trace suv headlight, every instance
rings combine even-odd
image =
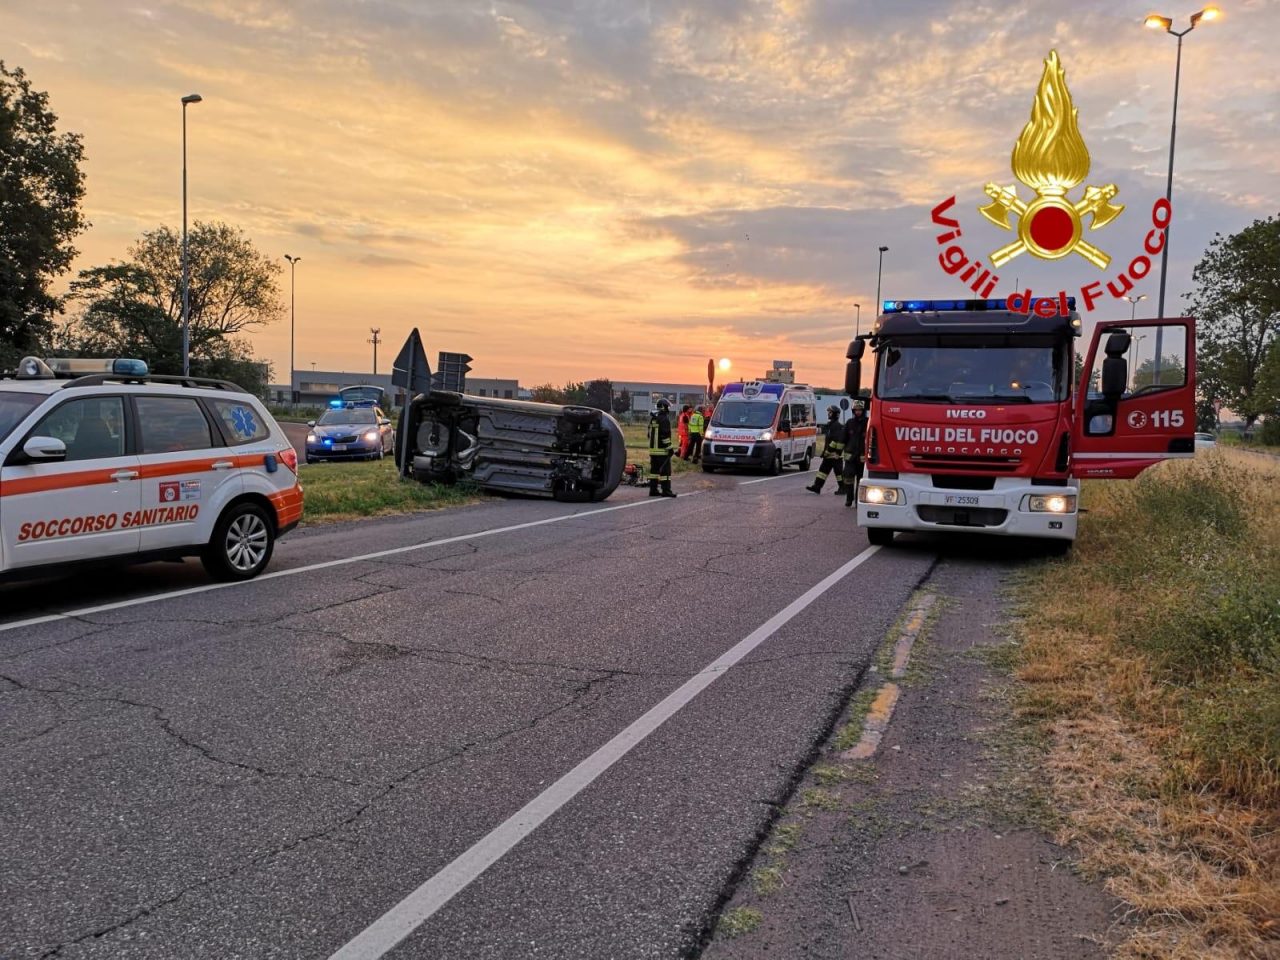
[[[380,437],[379,431],[367,431],[364,435],[364,440],[371,442],[376,442]]]
[[[859,486],[858,497],[860,502],[875,505],[899,505],[905,502],[903,491],[899,488],[863,484]]]
[[[316,443],[318,440],[316,433],[308,433],[306,440],[307,443]]]
[[[1064,494],[1051,494],[1049,495],[1033,495],[1029,497],[1028,508],[1030,512],[1051,513],[1057,514],[1076,513],[1076,495]]]

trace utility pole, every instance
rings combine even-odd
[[[377,371],[377,348],[379,343],[382,342],[379,336],[380,332],[380,328],[370,328],[372,336],[367,342],[373,345],[373,373],[376,377]]]

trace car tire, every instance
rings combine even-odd
[[[591,408],[571,406],[564,408],[563,417],[570,423],[577,425],[589,425],[598,421],[601,415],[601,411]]]
[[[806,449],[805,455],[800,464],[800,468],[801,472],[806,472],[810,470],[812,466],[812,461],[814,453],[813,448]]]
[[[266,508],[255,502],[241,502],[230,507],[219,517],[210,540],[201,553],[201,559],[206,569],[214,578],[224,581],[244,581],[258,576],[267,566],[273,553],[275,537],[274,523]]]
[[[892,544],[896,530],[879,527],[868,527],[867,530],[868,539],[871,545],[880,546],[887,546]]]
[[[772,476],[776,476],[781,474],[783,470],[782,456],[781,451],[776,451],[768,469],[768,473]]]

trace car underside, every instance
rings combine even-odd
[[[400,472],[423,482],[450,484],[466,480],[490,491],[548,497],[565,501],[600,501],[608,497],[620,483],[626,460],[625,441],[619,424],[610,415],[593,408],[480,397],[434,389],[414,397],[404,410],[396,453]]]

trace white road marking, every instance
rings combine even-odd
[[[880,549],[874,545],[854,557],[784,608],[661,701],[411,893],[331,956],[329,960],[379,960],[531,833],[726,672]]]
[[[97,614],[155,602],[248,585],[405,553],[519,531],[575,519],[603,514],[666,501],[666,499],[645,499],[625,504],[552,517],[388,549],[266,573],[252,580],[227,583],[218,582],[156,594],[13,621],[0,624],[0,632],[22,629],[41,624]],[[692,496],[703,491],[691,491],[680,496]]]
[[[740,481],[738,486],[748,485],[777,480],[808,476],[811,475],[806,471],[801,471],[791,474],[783,474],[775,476],[771,476],[745,481]]]

